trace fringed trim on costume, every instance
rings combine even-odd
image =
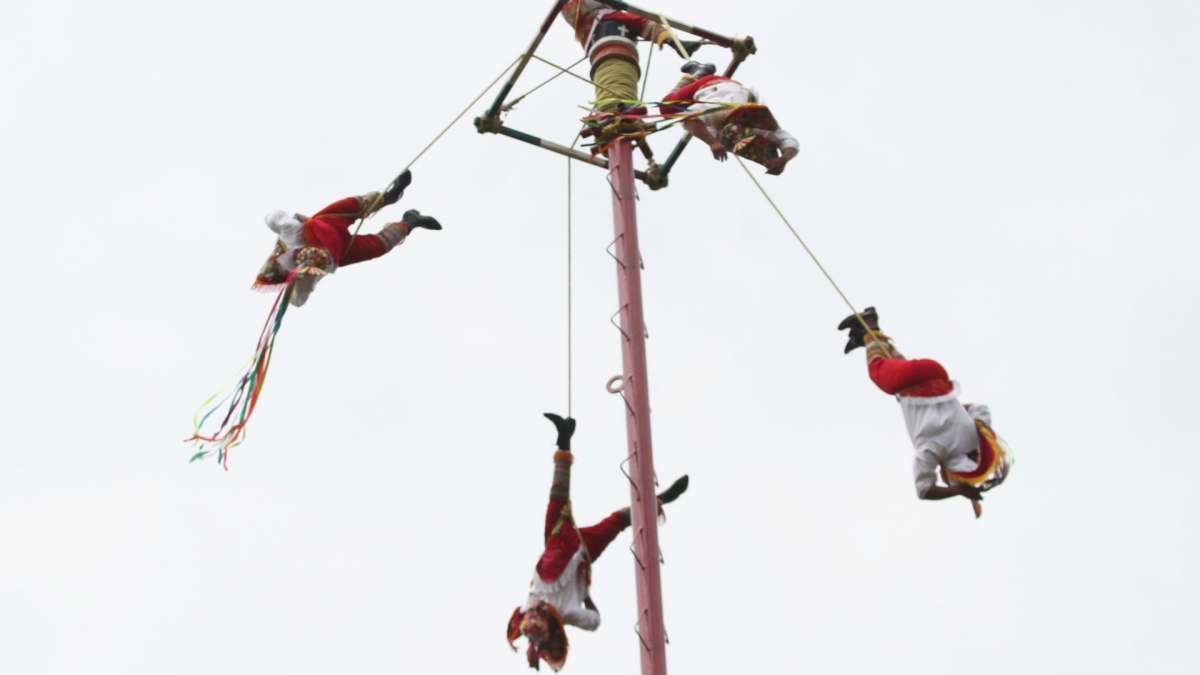
[[[506,635],[508,643],[513,652],[518,651],[515,642],[521,636],[520,627],[525,615],[522,607],[517,607],[511,616],[507,628]]]
[[[1001,484],[1006,478],[1013,461],[1010,449],[983,420],[975,419],[979,439],[978,466],[974,471],[961,473],[947,472],[946,478],[951,482],[971,485],[985,492]]]
[[[228,471],[229,452],[244,441],[246,428],[254,412],[266,382],[276,339],[287,311],[297,276],[323,272],[302,267],[292,272],[278,294],[260,333],[254,353],[245,371],[230,391],[217,393],[202,404],[194,419],[194,434],[186,442],[195,444],[196,451],[190,460],[193,464],[215,453],[220,464]],[[225,411],[219,426],[209,432],[203,428],[221,409]]]
[[[250,290],[261,293],[277,293],[285,284],[285,282],[272,283],[261,280],[256,280]]]
[[[276,242],[271,255],[264,263],[256,277],[254,288],[273,287],[286,283],[288,272],[278,260],[289,250],[289,245],[280,238]]]

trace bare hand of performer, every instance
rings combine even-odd
[[[983,496],[978,488],[965,485],[955,485],[950,487],[938,485],[932,485],[925,493],[922,498],[926,500],[937,501],[959,497],[963,497],[973,501],[983,501]]]
[[[723,145],[718,142],[714,142],[709,145],[711,151],[714,159],[723,162],[727,160],[728,154],[727,150]]]
[[[973,502],[979,502],[983,500],[982,492],[976,487],[965,485],[957,485],[956,489],[960,495],[969,499]]]

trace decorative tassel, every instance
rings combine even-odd
[[[949,481],[970,485],[987,491],[999,485],[1005,480],[1013,462],[1012,452],[1005,442],[997,436],[990,426],[976,418],[975,423],[980,441],[978,465],[975,471],[963,473],[947,472],[946,476]]]
[[[228,471],[229,452],[245,440],[247,426],[256,408],[260,396],[265,386],[276,339],[287,311],[298,275],[310,273],[308,268],[299,268],[289,275],[285,285],[280,289],[266,321],[263,326],[253,355],[245,372],[230,391],[216,394],[203,404],[194,419],[194,432],[192,437],[185,442],[195,444],[196,450],[188,462],[193,463],[204,459],[215,453],[222,467]],[[215,430],[205,432],[205,425],[221,411],[225,411],[221,423]]]

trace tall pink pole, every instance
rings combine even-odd
[[[642,675],[666,675],[665,635],[662,606],[660,553],[657,529],[657,500],[652,450],[641,276],[641,260],[638,239],[632,146],[627,140],[618,140],[609,149],[610,179],[613,189],[614,228],[616,240],[613,248],[617,258],[624,378],[622,395],[625,401],[631,489],[631,508],[639,615],[637,632],[640,640]]]

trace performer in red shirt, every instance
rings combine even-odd
[[[573,458],[569,445],[577,423],[574,419],[546,413],[557,429],[557,451],[554,455],[555,468],[544,528],[545,548],[537,564],[526,603],[515,610],[509,621],[507,635],[511,647],[523,634],[528,640],[527,659],[531,668],[537,669],[542,659],[557,673],[567,659],[568,645],[565,626],[570,625],[590,631],[596,630],[601,622],[599,612],[589,594],[592,565],[620,532],[631,525],[630,508],[617,510],[594,526],[579,528],[575,523],[570,501],[570,477]],[[663,505],[672,502],[687,490],[689,480],[685,474],[658,497],[660,513]]]
[[[406,211],[401,221],[388,224],[377,233],[352,237],[350,228],[356,221],[398,201],[413,178],[409,170],[397,177],[384,193],[373,192],[340,200],[326,207],[311,217],[279,211],[273,212],[266,217],[267,226],[278,236],[275,248],[256,278],[255,288],[264,288],[285,284],[293,270],[301,269],[307,272],[297,277],[291,300],[293,306],[303,306],[321,277],[335,272],[338,267],[354,264],[383,256],[404,241],[414,228],[440,230],[441,226],[436,219],[414,210]]]

